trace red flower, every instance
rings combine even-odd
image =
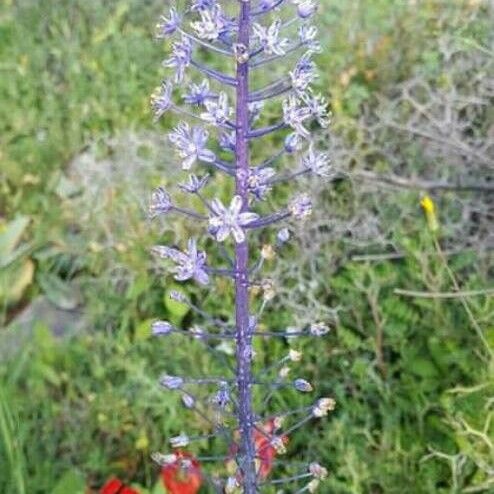
[[[257,424],[257,428],[253,429],[253,437],[256,455],[256,459],[259,461],[258,470],[258,474],[261,479],[266,479],[271,472],[276,454],[279,453],[278,449],[283,448],[288,441],[288,437],[286,435],[280,436],[274,434],[277,428],[276,423],[274,419],[271,419],[263,425]],[[238,443],[234,443],[230,448],[230,458],[232,458],[238,453],[239,447]],[[277,440],[278,444],[274,446],[275,440]]]
[[[169,494],[197,494],[202,484],[202,475],[199,462],[188,452],[177,450],[175,453],[175,461],[167,464],[162,467],[162,480]]]
[[[110,478],[101,489],[100,494],[139,494],[138,491],[124,485],[119,479],[115,478]]]

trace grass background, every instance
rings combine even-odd
[[[153,272],[147,249],[157,238],[141,214],[151,186],[172,180],[160,135],[165,128],[153,126],[148,107],[149,95],[160,80],[164,47],[152,40],[153,26],[164,5],[157,0],[59,0],[55,1],[3,0],[0,5],[0,184],[0,317],[5,354],[0,362],[0,492],[7,494],[78,494],[100,485],[109,475],[117,475],[140,488],[158,491],[156,470],[148,458],[151,451],[163,449],[166,438],[185,428],[175,397],[157,390],[156,379],[165,366],[169,372],[184,370],[194,362],[206,370],[212,365],[198,347],[162,346],[148,338],[149,321],[158,315],[192,320],[164,302],[173,282]],[[345,306],[334,332],[321,344],[305,346],[304,374],[313,375],[321,394],[331,393],[339,404],[330,420],[302,429],[290,443],[290,456],[309,450],[332,472],[321,493],[431,493],[494,492],[494,431],[490,422],[494,392],[493,362],[458,300],[403,299],[393,294],[396,287],[451,291],[451,282],[418,206],[419,193],[409,192],[400,197],[404,208],[411,208],[412,215],[393,235],[406,256],[397,262],[344,262],[328,274],[318,272],[329,292],[323,297],[329,306]],[[318,60],[323,72],[318,86],[331,100],[334,133],[350,139],[363,107],[411,76],[442,74],[438,40],[448,36],[488,44],[488,1],[324,0],[318,19],[326,48]],[[42,318],[32,321],[24,339],[12,341],[16,317],[41,295],[72,315],[66,327],[84,324],[72,337],[56,337]],[[448,260],[464,287],[484,289],[489,279],[490,257],[481,262],[469,251]],[[492,299],[481,297],[468,301],[492,352]],[[342,254],[334,243],[318,247],[325,258]],[[334,191],[340,208],[345,208],[345,187]],[[273,343],[261,350],[274,356],[283,350]],[[290,316],[279,310],[272,324],[282,324]],[[91,187],[91,177],[103,177],[105,187]],[[204,301],[207,308],[218,309],[214,295]],[[84,183],[85,164],[93,164],[90,178]],[[384,337],[378,349],[377,335]]]

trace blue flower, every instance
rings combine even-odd
[[[300,42],[308,48],[312,52],[318,53],[321,52],[321,46],[317,38],[318,31],[314,26],[306,25],[305,24],[300,27],[298,32],[299,36]]]
[[[160,379],[160,384],[164,387],[168,389],[173,390],[180,389],[184,384],[184,379],[178,376],[163,375]]]
[[[185,281],[189,279],[193,279],[199,283],[205,285],[209,283],[209,277],[206,270],[206,253],[203,251],[198,251],[195,239],[189,239],[187,251],[183,252],[179,250],[165,246],[157,246],[152,249],[154,253],[160,257],[170,259],[177,264],[174,269],[175,276],[173,277],[178,281]]]
[[[222,242],[231,235],[232,235],[237,243],[242,243],[245,239],[245,233],[243,228],[258,219],[258,214],[250,212],[241,212],[242,208],[242,200],[241,196],[235,195],[227,209],[219,199],[214,199],[211,204],[212,214],[209,220],[210,230],[215,237],[217,241]]]
[[[172,95],[173,89],[173,85],[168,81],[164,81],[162,84],[151,97],[151,105],[155,119],[158,120],[169,109],[173,106]]]
[[[161,214],[164,214],[170,211],[173,207],[170,195],[168,193],[163,187],[158,187],[153,193],[151,198],[151,202],[149,208],[149,217],[153,218]]]
[[[290,134],[285,138],[284,144],[284,148],[287,153],[293,153],[302,149],[302,142],[298,133],[295,132]]]
[[[205,102],[206,111],[200,114],[202,119],[211,124],[220,126],[224,124],[229,118],[233,111],[228,105],[228,98],[227,93],[221,92],[217,100],[209,100]]]
[[[156,37],[159,39],[163,39],[175,33],[175,32],[180,26],[182,19],[175,8],[171,8],[169,12],[169,17],[161,16],[159,22],[156,27]]]
[[[232,132],[224,132],[220,134],[219,138],[219,142],[220,146],[223,150],[230,151],[235,151],[236,141],[236,135],[234,131],[230,131]]]
[[[151,329],[154,336],[164,336],[170,334],[173,330],[174,329],[172,325],[167,321],[165,321],[160,320],[152,323]]]
[[[254,38],[257,38],[264,52],[269,55],[271,54],[284,55],[289,44],[289,40],[286,38],[280,38],[281,20],[275,20],[268,28],[256,23],[253,26],[253,34]]]
[[[194,194],[198,192],[205,186],[209,179],[209,175],[207,174],[202,177],[197,177],[195,174],[191,174],[187,183],[179,184],[179,187],[186,192]]]
[[[227,26],[227,20],[223,14],[219,5],[215,5],[210,9],[199,9],[200,21],[192,22],[191,26],[197,34],[198,38],[214,41],[218,40]]]
[[[297,12],[300,18],[304,19],[308,18],[313,15],[316,11],[318,7],[314,0],[293,0],[293,2],[297,7]]]
[[[210,90],[209,80],[205,79],[199,84],[191,83],[188,87],[188,91],[183,95],[183,99],[187,104],[198,105],[203,105],[207,100],[216,99],[217,95]]]
[[[311,92],[307,93],[309,94],[304,95],[303,100],[306,106],[307,110],[312,118],[316,119],[321,127],[326,127],[329,125],[328,104],[327,100],[323,96],[319,94],[315,95]]]
[[[197,161],[210,162],[214,162],[216,158],[215,154],[210,150],[205,147],[209,136],[207,131],[201,127],[195,126],[191,129],[187,123],[181,122],[169,136],[170,141],[174,144],[178,151],[179,156],[183,159],[182,168],[187,171]]]
[[[309,216],[312,212],[312,203],[311,199],[309,195],[305,193],[301,193],[294,197],[290,202],[288,208],[291,214],[297,219],[304,219]]]
[[[322,177],[327,177],[331,174],[331,170],[329,157],[327,153],[319,153],[315,151],[313,143],[311,143],[309,147],[308,153],[302,158],[302,166],[307,169],[311,170],[315,175]]]
[[[304,122],[311,117],[310,110],[306,107],[301,105],[301,101],[293,95],[283,101],[283,115],[284,123],[291,128],[300,136],[307,138],[310,136],[310,132],[304,127]]]
[[[204,10],[209,9],[216,5],[216,0],[194,0],[192,4],[191,9],[193,11],[200,11]]]
[[[276,173],[273,168],[265,167],[264,168],[258,167],[253,167],[249,169],[248,186],[249,191],[253,194],[256,199],[260,200],[264,199],[266,194],[272,189],[269,183],[269,179],[273,177]]]
[[[318,76],[316,71],[316,67],[315,63],[311,59],[311,51],[302,56],[295,66],[294,70],[289,73],[291,80],[292,86],[296,93],[300,94],[305,92],[309,86]]]
[[[185,69],[190,65],[192,53],[192,46],[190,41],[187,37],[183,36],[181,41],[174,42],[172,46],[173,48],[172,54],[170,58],[163,62],[163,66],[175,69],[175,82],[180,83],[183,81],[185,73]]]

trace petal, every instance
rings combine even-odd
[[[232,200],[229,208],[230,212],[234,214],[234,215],[238,215],[240,212],[242,208],[243,202],[242,197],[238,195],[235,195]]]
[[[232,233],[237,243],[242,243],[245,239],[245,234],[243,230],[238,226],[236,226],[232,228]]]
[[[210,150],[206,149],[202,149],[199,153],[198,156],[201,161],[208,162],[213,162],[217,159],[215,153]]]
[[[193,154],[188,156],[183,160],[182,165],[182,169],[185,170],[189,170],[191,167],[195,162],[197,158],[195,154]]]
[[[207,273],[203,270],[201,269],[197,269],[195,273],[194,278],[197,282],[203,285],[207,285],[209,282],[209,277]]]
[[[220,199],[214,198],[211,203],[211,207],[214,212],[217,216],[221,216],[225,214],[226,213],[226,209]]]
[[[223,225],[222,226],[221,225],[216,233],[216,237],[217,241],[222,242],[230,235],[230,230],[232,230],[228,227]]]
[[[259,218],[259,215],[255,213],[251,212],[245,212],[240,214],[237,221],[240,226],[245,226],[255,221]]]

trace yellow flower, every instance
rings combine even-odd
[[[437,219],[435,203],[433,201],[430,197],[426,195],[421,199],[420,204],[424,211],[430,231],[435,232],[439,229],[439,223]]]

